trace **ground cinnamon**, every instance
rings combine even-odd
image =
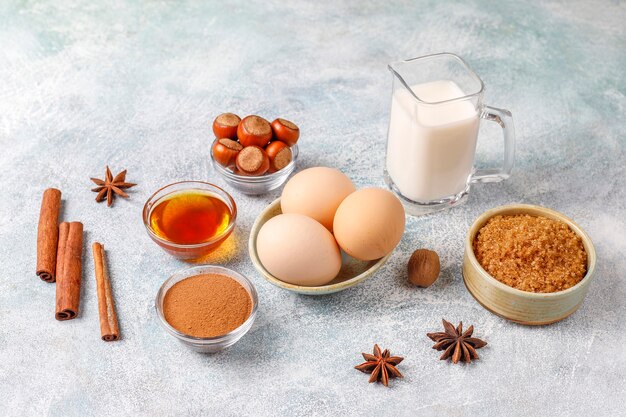
[[[163,310],[166,321],[174,328],[182,333],[196,337],[212,337],[224,335],[234,330],[246,321],[252,311],[252,299],[248,292],[238,281],[225,275],[217,274],[203,274],[187,278],[173,285],[165,295],[163,303]]]
[[[108,270],[105,260],[105,255],[104,246],[95,241],[92,245],[93,256],[94,260],[98,302],[101,336],[104,341],[114,341],[119,339],[119,329],[118,324]]]
[[[56,311],[55,318],[58,320],[67,320],[75,318],[78,313],[80,299],[82,256],[83,224],[79,222],[71,222],[66,226],[62,224],[61,228],[67,227],[67,235],[64,234],[64,241],[60,241],[59,245],[61,256],[61,269],[57,275],[56,294]]]
[[[58,220],[61,204],[61,191],[54,188],[49,188],[44,191],[42,200],[38,227],[37,248],[37,260],[36,275],[46,282],[55,282],[56,278],[57,251],[57,247],[59,232]]]

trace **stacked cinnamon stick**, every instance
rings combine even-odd
[[[36,274],[44,281],[50,283],[56,282],[56,303],[55,318],[60,321],[73,319],[77,317],[79,311],[82,271],[83,224],[79,222],[67,222],[57,223],[61,206],[61,190],[50,188],[44,192],[42,201],[38,228],[37,251],[37,267]],[[108,341],[117,340],[119,336],[118,327],[106,264],[104,258],[104,250],[102,245],[96,242],[93,247],[97,286],[101,331],[103,340]]]
[[[61,190],[50,188],[44,191],[41,207],[38,230],[37,251],[37,274],[43,281],[51,283],[56,282],[56,309],[55,316],[57,320],[68,320],[76,317],[79,309],[81,281],[83,224],[79,222],[64,222],[59,225],[58,220],[61,204]]]
[[[61,190],[50,188],[44,191],[41,207],[38,229],[37,252],[37,269],[36,273],[44,282],[56,282],[57,247],[59,234],[58,218],[61,204]]]
[[[78,314],[80,299],[80,293],[82,277],[82,255],[83,225],[79,222],[62,222],[59,227],[59,234],[57,256],[56,310],[55,317],[58,320],[67,320],[75,318]]]

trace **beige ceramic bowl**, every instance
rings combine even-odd
[[[591,240],[585,232],[569,218],[558,212],[535,205],[516,204],[512,205],[496,207],[485,212],[474,222],[469,231],[465,244],[465,251],[463,263],[463,276],[466,287],[476,300],[489,311],[512,321],[527,325],[540,325],[554,323],[567,317],[577,310],[582,303],[592,279],[596,262],[596,254]],[[561,221],[567,224],[581,239],[587,255],[587,273],[579,283],[574,286],[563,291],[551,293],[535,293],[523,291],[510,287],[500,282],[491,276],[484,270],[475,257],[472,244],[480,228],[492,217],[496,215],[514,215],[517,214],[527,214],[535,216],[540,216]]]
[[[361,282],[372,275],[382,267],[389,257],[391,253],[377,260],[369,261],[361,261],[348,256],[342,251],[342,267],[337,277],[327,285],[313,287],[296,285],[284,282],[275,277],[267,271],[261,263],[256,248],[256,242],[259,231],[266,221],[282,213],[279,198],[274,201],[264,210],[258,216],[252,228],[249,239],[249,249],[250,257],[255,267],[267,281],[281,288],[297,293],[309,295],[322,295],[337,292],[351,287]]]

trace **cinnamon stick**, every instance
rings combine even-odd
[[[58,246],[56,256],[56,276],[60,276],[63,275],[63,263],[65,255],[65,249],[67,242],[69,230],[69,222],[63,222],[59,224],[59,229]]]
[[[116,341],[119,337],[119,331],[113,296],[110,284],[110,279],[107,266],[105,260],[105,255],[104,246],[97,242],[93,242],[92,247],[95,268],[95,272],[97,287],[98,304],[99,312],[101,335],[104,341]]]
[[[61,273],[57,275],[56,298],[56,311],[55,318],[58,320],[68,320],[77,317],[79,307],[81,283],[83,225],[79,222],[70,222],[68,226],[67,238],[64,243],[63,248],[59,251],[62,255],[61,262]]]
[[[58,220],[61,204],[61,191],[54,188],[49,188],[44,191],[42,200],[38,227],[37,248],[37,260],[36,275],[40,277],[43,281],[51,283],[56,281],[57,246],[59,231],[58,224]]]

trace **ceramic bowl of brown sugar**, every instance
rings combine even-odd
[[[490,209],[477,218],[471,226],[466,239],[462,273],[465,285],[472,296],[485,308],[493,313],[512,321],[526,325],[544,325],[562,320],[576,311],[583,302],[593,277],[596,263],[596,254],[592,241],[582,228],[563,214],[553,210],[535,205],[515,204]]]
[[[241,339],[251,328],[256,316],[258,301],[256,289],[250,280],[233,270],[218,265],[201,265],[184,269],[175,273],[164,282],[158,292],[155,303],[156,310],[160,323],[167,333],[192,350],[205,353],[214,353],[232,345]]]

